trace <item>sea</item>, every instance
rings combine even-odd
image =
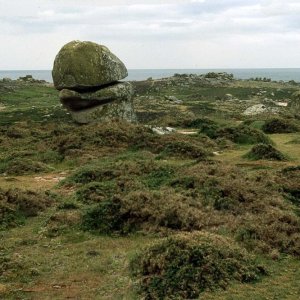
[[[128,69],[129,76],[125,79],[131,81],[137,80],[135,81],[145,80],[149,78],[157,79],[166,77],[170,77],[176,73],[181,74],[205,74],[209,72],[223,72],[232,73],[236,79],[247,79],[259,77],[264,78],[264,77],[272,79],[274,81],[288,81],[293,80],[300,83],[300,68],[270,68],[254,69],[248,68],[250,69]],[[24,76],[28,75],[32,75],[36,79],[45,80],[48,82],[52,82],[51,70],[0,70],[0,78],[6,78],[17,79]]]

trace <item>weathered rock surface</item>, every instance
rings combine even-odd
[[[254,105],[246,109],[243,113],[243,115],[250,115],[248,116],[260,114],[266,112],[267,112],[267,107],[263,104],[257,104],[255,105]]]
[[[81,90],[98,87],[115,82],[124,78],[128,75],[127,69],[121,60],[110,51],[107,47],[91,42],[72,41],[61,48],[55,59],[52,74],[54,85],[58,90],[67,89]]]
[[[73,41],[63,46],[55,58],[52,74],[54,85],[60,91],[59,96],[62,103],[68,110],[76,122],[81,123],[91,123],[109,119],[118,118],[125,119],[132,122],[136,122],[136,117],[131,99],[133,92],[132,85],[128,82],[117,82],[127,76],[127,70],[125,66],[107,47],[91,42]]]
[[[91,123],[118,118],[124,119],[130,122],[136,122],[136,117],[131,100],[115,100],[117,101],[110,102],[106,104],[100,105],[90,108],[78,110],[69,110],[72,117],[78,123],[84,124]]]
[[[73,110],[77,110],[94,107],[95,106],[105,104],[117,100],[130,100],[133,93],[132,85],[128,82],[121,82],[116,84],[102,88],[98,90],[91,92],[79,92],[67,89],[61,90],[59,94],[60,99],[64,106],[68,108]]]

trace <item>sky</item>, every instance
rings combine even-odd
[[[72,40],[92,41],[106,46],[123,61],[129,69],[227,68],[300,68],[300,0],[164,0],[146,0],[108,0],[0,0],[0,70],[33,70],[52,69],[54,58],[62,46]]]

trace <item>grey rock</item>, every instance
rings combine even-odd
[[[233,95],[231,94],[225,94],[224,99],[225,100],[233,100]]]
[[[92,92],[79,92],[67,89],[61,90],[59,94],[60,99],[64,106],[72,110],[76,110],[83,109],[96,106],[117,100],[130,100],[132,96],[133,92],[132,85],[128,82],[121,82],[110,86],[108,86]]]
[[[159,135],[162,135],[169,134],[176,131],[176,129],[171,127],[161,127],[145,125],[145,127],[146,127],[150,128],[153,132]]]
[[[115,82],[124,78],[128,75],[127,69],[121,60],[110,51],[107,47],[91,42],[72,41],[61,48],[55,59],[52,74],[54,85],[57,90],[68,89],[83,90],[89,88],[98,87]]]
[[[115,119],[124,119],[130,122],[136,122],[136,117],[133,106],[132,101],[128,100],[118,100],[93,107],[76,111],[72,110],[68,110],[75,122],[83,124],[99,122],[100,121]]]
[[[165,96],[165,99],[172,102],[176,104],[180,104],[184,101],[178,99],[174,96]]]

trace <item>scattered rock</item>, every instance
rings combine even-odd
[[[2,79],[2,82],[5,83],[11,83],[13,80],[10,78],[5,77],[5,78]]]
[[[159,135],[162,135],[169,134],[176,131],[176,129],[171,127],[157,127],[147,126],[147,125],[145,126],[151,128],[151,130],[155,133]]]
[[[224,99],[225,100],[233,100],[233,95],[231,94],[225,94]]]
[[[165,99],[174,103],[179,104],[183,103],[183,101],[178,99],[176,98],[178,97],[172,96],[165,96]]]
[[[263,113],[267,111],[267,107],[263,104],[256,104],[258,105],[254,105],[246,109],[243,113],[243,115],[255,115]]]
[[[288,106],[288,102],[276,102],[276,105],[282,107],[287,107]]]

